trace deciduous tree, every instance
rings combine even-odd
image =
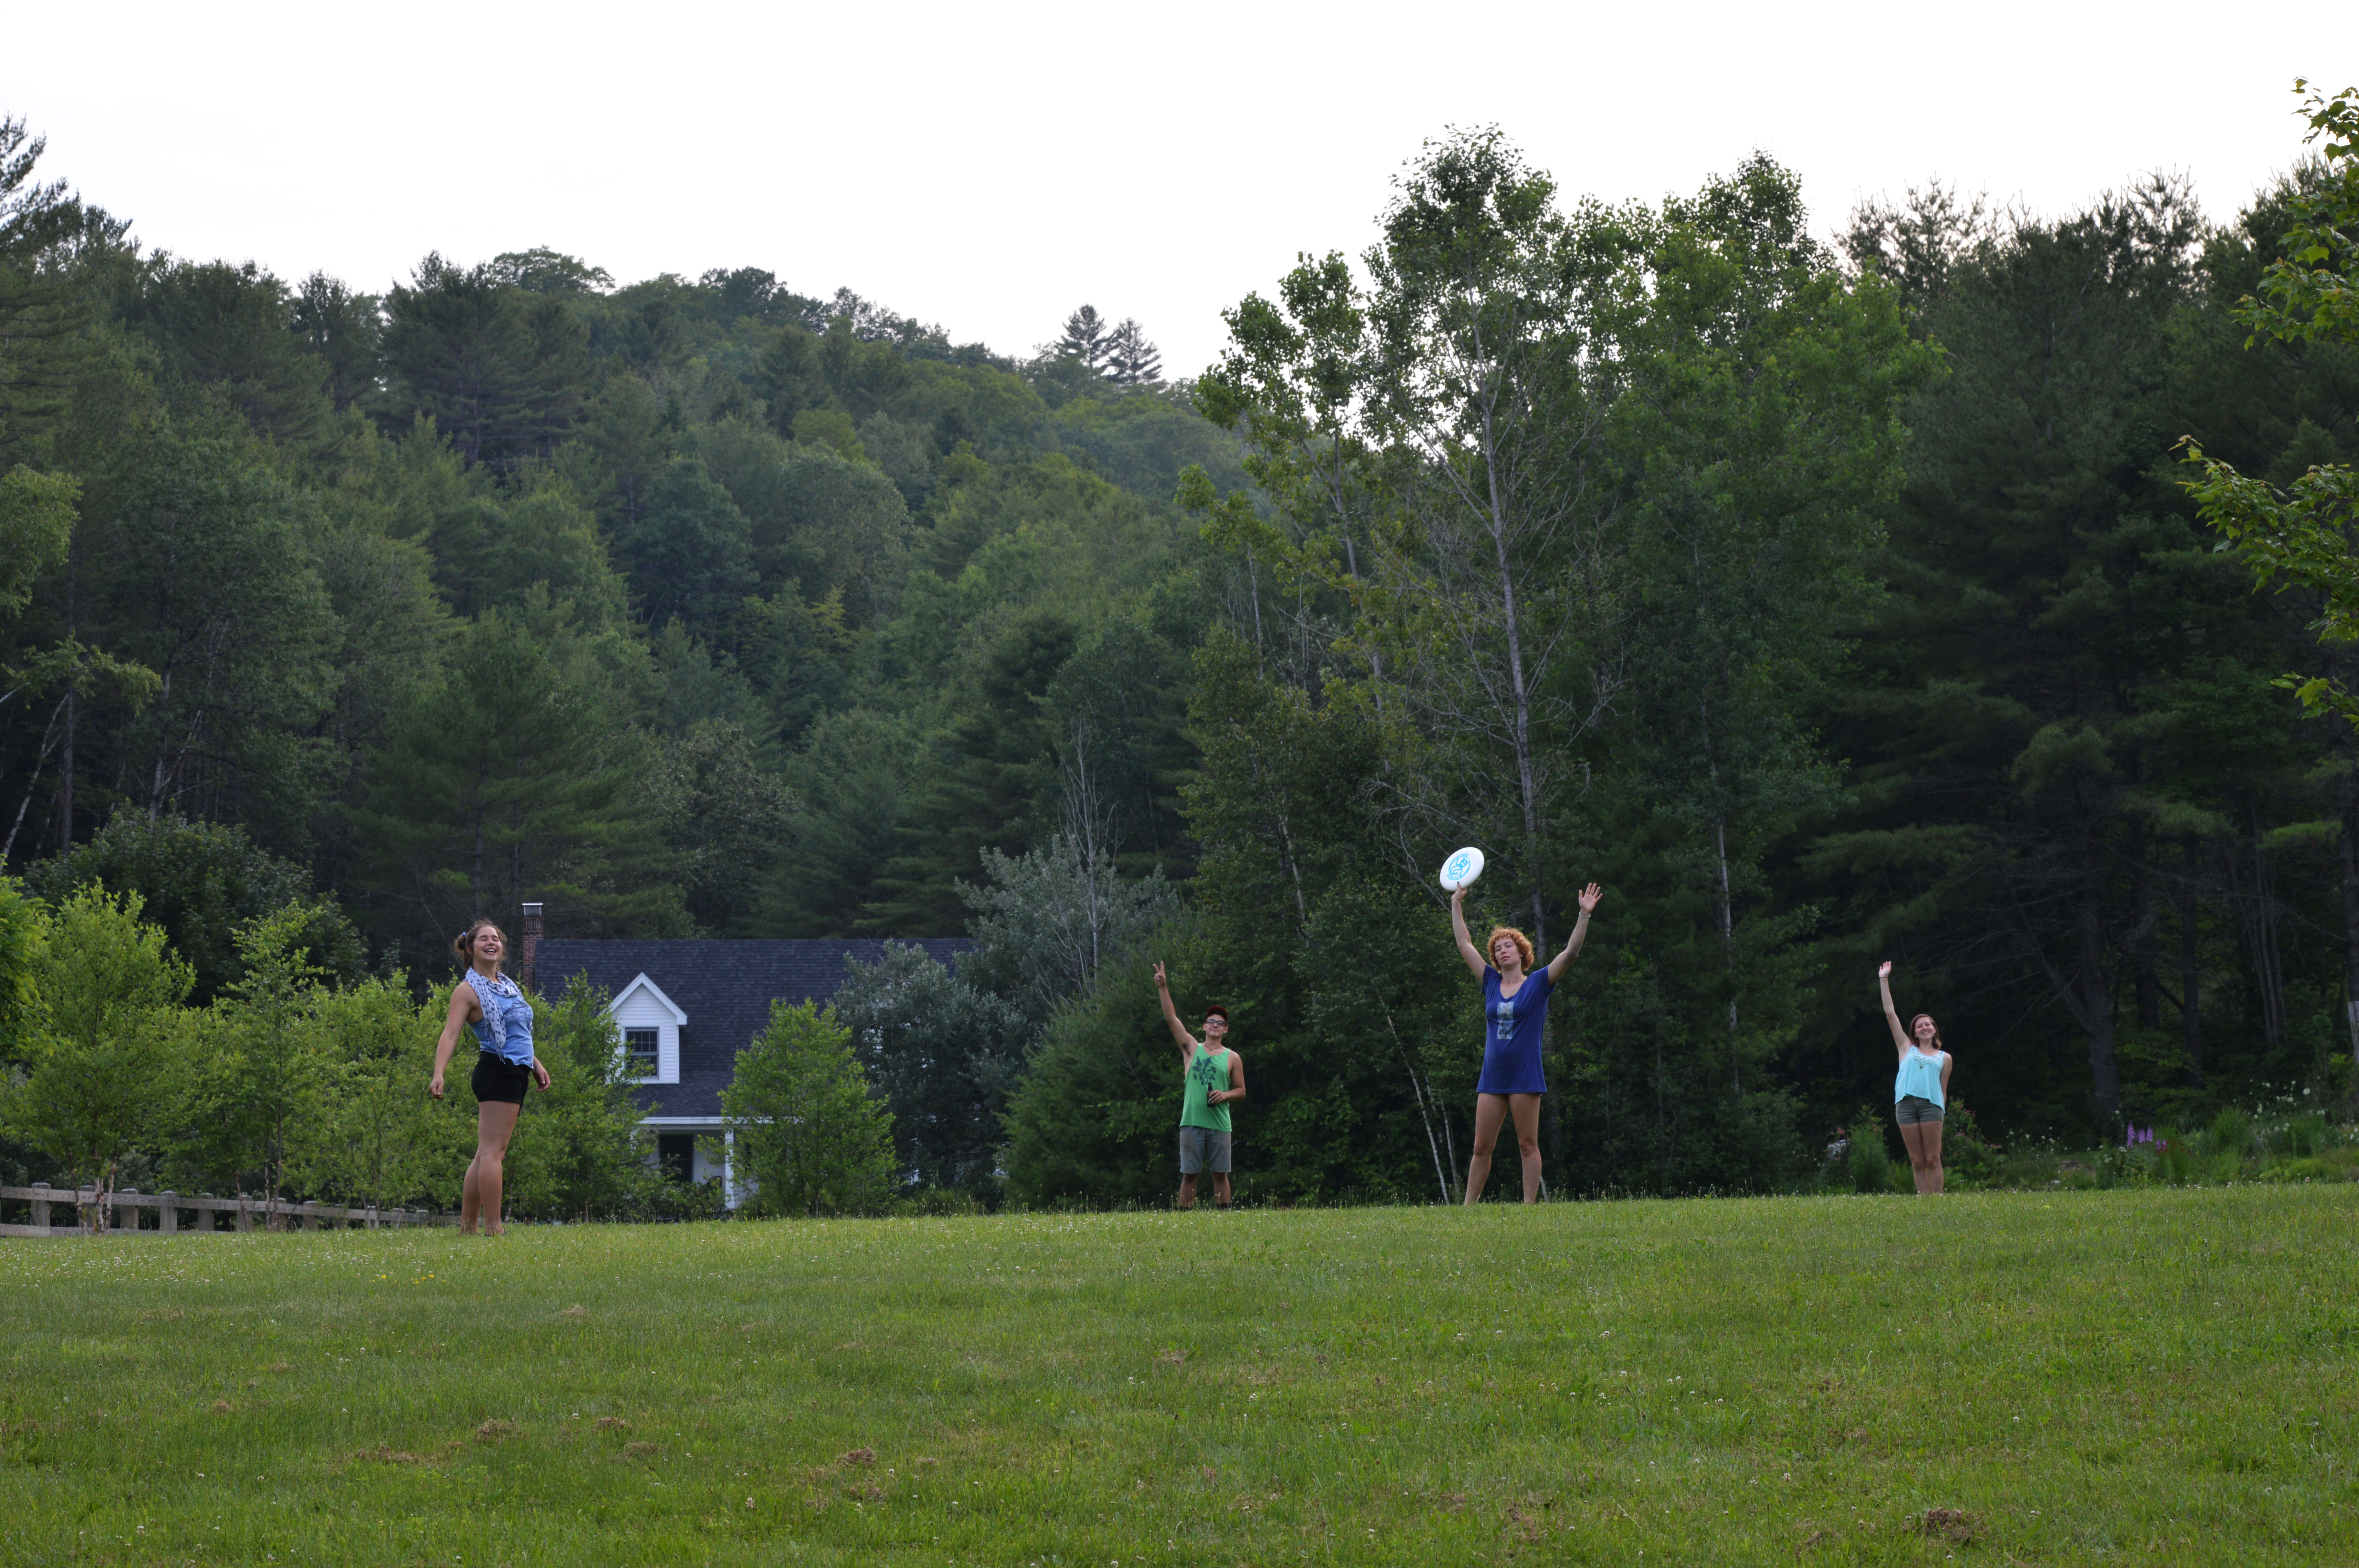
[[[723,1109],[734,1141],[736,1169],[753,1189],[744,1206],[756,1213],[795,1216],[873,1212],[889,1200],[896,1177],[892,1114],[872,1091],[851,1030],[833,1011],[810,1003],[773,1002],[769,1024],[754,1044],[738,1053],[732,1083],[722,1091]]]
[[[103,1224],[118,1163],[133,1151],[159,1145],[191,1086],[187,1071],[187,1021],[179,1008],[190,984],[188,970],[171,955],[162,930],[141,920],[141,900],[92,889],[74,892],[53,909],[28,957],[38,1016],[23,1076],[8,1084],[5,1101],[12,1135],[54,1160],[74,1186],[99,1189],[98,1207],[83,1222]]]

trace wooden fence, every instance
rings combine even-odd
[[[113,1221],[103,1234],[170,1235],[223,1231],[246,1232],[260,1228],[370,1228],[456,1224],[456,1215],[413,1209],[269,1202],[266,1199],[116,1190],[101,1211]],[[83,1227],[79,1218],[83,1208],[99,1205],[103,1195],[92,1188],[56,1188],[38,1183],[28,1187],[0,1186],[0,1200],[30,1203],[31,1224],[0,1224],[0,1237],[59,1237],[100,1234]],[[148,1209],[156,1212],[152,1221],[144,1217]]]

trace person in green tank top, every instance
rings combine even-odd
[[[1180,1050],[1185,1077],[1180,1131],[1180,1187],[1177,1206],[1183,1210],[1194,1207],[1200,1174],[1209,1170],[1212,1176],[1216,1207],[1225,1210],[1233,1205],[1231,1104],[1246,1097],[1242,1057],[1225,1044],[1229,1024],[1226,1010],[1216,1005],[1206,1010],[1203,1041],[1187,1032],[1176,1009],[1163,962],[1155,965],[1155,979],[1165,1019]]]

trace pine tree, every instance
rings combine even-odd
[[[572,310],[567,295],[527,292],[495,263],[466,270],[429,254],[408,287],[396,286],[387,296],[382,345],[390,383],[384,411],[394,428],[407,427],[419,415],[430,415],[468,461],[506,469],[531,456],[546,456],[572,424],[580,404],[587,330]]]
[[[291,300],[289,324],[310,351],[326,364],[330,397],[338,411],[375,396],[378,389],[378,342],[383,328],[380,301],[375,296],[357,292],[323,272],[314,271]]]
[[[33,184],[34,170],[46,147],[46,138],[29,136],[24,121],[0,115],[0,452],[12,460],[47,455],[36,443],[61,414],[79,363],[86,353],[80,331],[89,312],[88,296],[54,262],[57,251],[97,222],[101,229],[114,228],[102,213],[87,212],[61,181]]]
[[[406,909],[422,961],[438,960],[451,933],[473,914],[512,910],[523,899],[536,896],[590,922],[621,913],[634,902],[607,894],[618,860],[636,848],[637,827],[626,806],[630,772],[618,753],[618,726],[597,689],[561,672],[528,630],[506,615],[492,612],[473,622],[454,645],[443,678],[417,694],[394,720],[387,741],[371,757],[365,801],[352,813],[373,861],[377,893],[386,906]]]
[[[321,438],[332,414],[331,367],[295,327],[296,296],[284,282],[251,261],[240,265],[180,261],[151,273],[127,312],[158,349],[168,378],[214,387],[261,437],[302,449]]]
[[[1109,349],[1106,322],[1092,305],[1084,304],[1066,319],[1061,338],[1053,347],[1056,353],[1075,358],[1093,371],[1103,372],[1106,364]]]
[[[642,517],[618,533],[614,543],[648,622],[658,625],[677,614],[696,633],[709,635],[735,600],[756,586],[749,524],[725,491],[694,458],[676,459],[655,477]]]
[[[1150,384],[1160,380],[1162,368],[1158,348],[1147,339],[1136,319],[1125,319],[1106,339],[1103,371],[1117,384],[1130,386]]]

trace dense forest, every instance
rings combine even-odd
[[[1862,209],[1821,242],[1795,174],[1757,155],[1690,196],[1618,207],[1568,196],[1495,133],[1452,134],[1406,164],[1366,255],[1316,254],[1234,307],[1219,363],[1169,378],[1143,327],[1083,308],[1014,358],[842,290],[802,295],[753,266],[618,285],[591,259],[527,249],[472,262],[429,254],[386,291],[156,251],[38,165],[43,144],[19,121],[0,125],[0,851],[53,949],[75,928],[147,978],[142,1006],[220,1015],[203,1049],[230,1063],[297,993],[399,1056],[465,920],[543,902],[552,935],[977,936],[955,976],[911,950],[855,976],[841,1001],[910,1177],[1027,1203],[1153,1201],[1169,1193],[1179,1087],[1147,971],[1167,959],[1184,1010],[1227,1004],[1254,1085],[1237,1124],[1247,1193],[1273,1199],[1448,1197],[1464,1167],[1480,1034],[1433,871],[1460,842],[1491,854],[1469,913],[1560,942],[1582,882],[1607,893],[1552,1019],[1545,1149],[1555,1192],[1763,1190],[1808,1178],[1829,1135],[1889,1099],[1876,961],[1957,1054],[1952,1141],[2090,1140],[2276,1097],[2347,1098],[2359,1025],[2359,784],[2350,721],[2310,715],[2284,677],[2340,677],[2319,590],[2256,575],[2200,514],[2180,437],[2268,484],[2359,456],[2359,352],[2346,337],[2256,334],[2242,317],[2301,205],[2359,177],[2288,139],[2290,174],[2225,220],[2157,176],[2056,215],[1995,208],[1937,185]],[[281,1130],[200,1156],[194,1125],[228,1126],[226,1066],[136,1156],[232,1184],[300,1182]],[[52,1169],[20,1102],[0,1174]],[[586,1079],[595,1141],[627,1148],[626,1107]],[[40,1073],[35,1024],[6,1042],[17,1101]]]

